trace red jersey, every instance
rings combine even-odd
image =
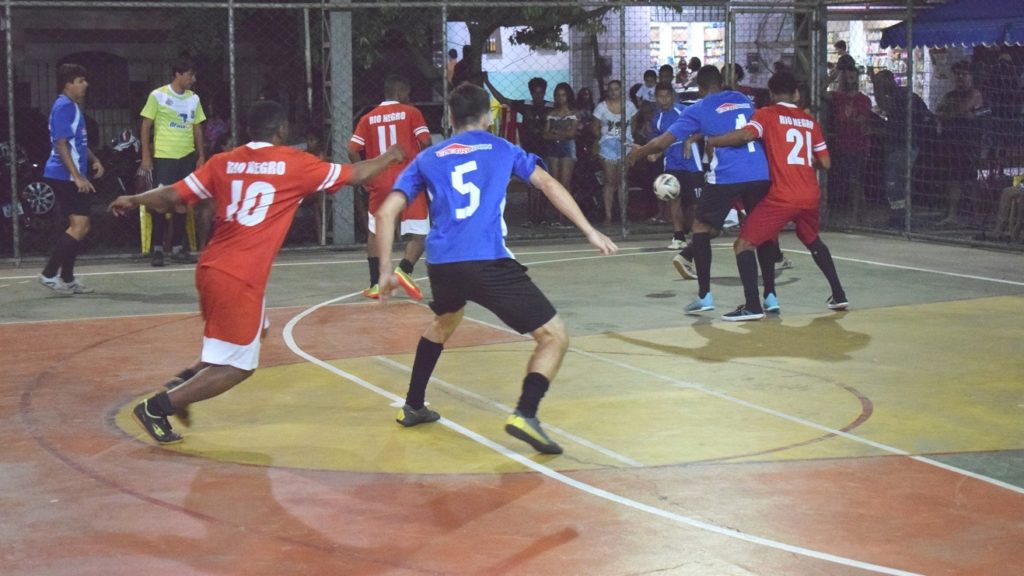
[[[179,198],[190,205],[212,197],[214,205],[214,234],[201,254],[198,265],[215,268],[262,289],[266,284],[273,261],[284,241],[300,202],[307,195],[322,190],[334,192],[351,179],[352,166],[329,163],[294,148],[261,142],[253,142],[224,153],[215,155],[200,168],[174,185]]]
[[[840,91],[830,92],[831,102],[831,117],[835,131],[834,147],[838,153],[847,153],[853,155],[867,155],[870,149],[870,137],[868,133],[869,125],[872,116],[871,101],[867,96],[857,91],[852,94]]]
[[[375,213],[392,188],[395,181],[404,168],[411,162],[420,149],[420,141],[429,147],[430,141],[430,134],[421,112],[415,107],[393,101],[385,101],[361,117],[348,145],[348,150],[357,153],[365,150],[365,158],[370,159],[380,156],[392,146],[398,144],[407,152],[403,162],[391,165],[365,185],[369,194],[369,212]]]
[[[756,110],[750,122],[743,129],[751,132],[763,141],[770,170],[771,184],[767,197],[781,204],[797,208],[818,208],[820,192],[816,171],[813,165],[813,158],[828,155],[828,150],[819,123],[811,116],[793,104],[779,103]]]

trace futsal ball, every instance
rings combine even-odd
[[[665,173],[660,175],[655,179],[653,187],[654,194],[661,200],[666,201],[676,198],[680,192],[680,184],[677,178],[670,174]]]

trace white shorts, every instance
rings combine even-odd
[[[243,345],[235,344],[207,336],[203,337],[201,361],[209,364],[220,365],[229,365],[244,370],[255,370],[258,366],[263,334],[269,328],[270,324],[264,313],[262,320],[262,328],[250,343]]]
[[[430,227],[429,218],[418,220],[402,220],[400,224],[400,235],[412,234],[425,236],[429,233]],[[367,225],[369,232],[376,234],[376,229],[375,218],[372,213],[368,213]]]

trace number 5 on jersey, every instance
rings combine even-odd
[[[464,181],[464,175],[477,169],[477,165],[475,161],[469,161],[455,166],[451,176],[452,184],[453,188],[461,194],[469,196],[469,202],[468,206],[455,209],[455,215],[456,219],[460,220],[468,218],[479,208],[480,200],[480,190],[474,183]]]

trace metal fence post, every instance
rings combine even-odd
[[[912,211],[913,169],[914,164],[913,147],[913,124],[914,74],[913,41],[913,16],[914,0],[907,0],[907,31],[906,40],[907,74],[907,88],[906,135],[905,153],[907,159],[905,167],[905,180],[906,184],[904,230],[908,236],[911,232]]]
[[[347,5],[351,5],[351,0],[331,0],[330,25],[330,69],[332,121],[331,130],[331,148],[334,162],[347,162],[347,138],[352,132],[353,99],[352,14]],[[352,186],[344,186],[336,193],[333,203],[333,245],[355,244],[354,193]]]
[[[20,223],[16,212],[19,206],[17,186],[17,151],[15,133],[15,109],[13,57],[13,26],[11,0],[5,0],[5,21],[6,72],[9,142],[9,155],[8,160],[10,171],[10,196],[12,215],[12,237],[13,255],[16,265],[20,265]]]
[[[238,117],[238,104],[236,78],[236,52],[235,23],[234,0],[228,0],[228,49],[229,71],[229,92],[231,116],[231,130],[230,147],[232,148],[238,145],[239,130]]]
[[[626,116],[626,40],[625,36],[626,26],[625,1],[619,3],[619,75],[621,88],[620,93],[620,117],[621,125],[620,134],[619,185],[620,221],[621,233],[624,239],[629,236],[628,215],[628,208],[629,194],[627,173],[629,168],[626,158],[626,132],[629,128]]]

